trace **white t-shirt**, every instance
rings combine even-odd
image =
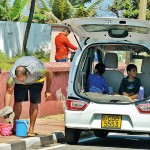
[[[39,80],[44,78],[44,76],[46,69],[43,63],[38,59],[32,56],[24,56],[20,58],[19,58],[14,64],[11,69],[10,72],[8,79],[8,84],[11,85],[20,84],[29,85],[40,82],[41,81]],[[21,81],[16,80],[15,71],[18,66],[23,66],[28,70],[28,74],[26,80],[23,82],[19,82]],[[42,82],[45,80],[41,80]]]

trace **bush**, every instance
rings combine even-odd
[[[31,54],[30,55],[34,56],[44,62],[49,62],[50,60],[50,53],[45,51],[41,49]]]

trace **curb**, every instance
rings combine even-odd
[[[7,143],[0,143],[0,150],[23,150],[33,147],[31,148],[38,149],[39,147],[43,147],[50,146],[52,144],[58,143],[65,142],[65,137],[64,132],[53,132],[52,134],[44,136],[25,138],[11,142]],[[80,137],[82,138],[88,136],[89,136],[93,134],[94,133],[89,131],[87,132],[83,132]]]

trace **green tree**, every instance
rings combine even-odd
[[[75,6],[82,6],[80,5],[84,6],[86,2],[87,3],[88,3],[92,1],[93,0],[69,0],[72,5]]]
[[[12,7],[11,6],[10,12],[10,16],[11,20],[16,21],[17,21],[21,18],[21,14],[28,0],[15,0]]]
[[[9,2],[6,0],[2,0],[0,3],[0,20],[5,21],[9,19],[9,15],[8,11],[10,8]]]
[[[113,12],[119,19],[119,17],[132,18],[137,19],[139,15],[139,8],[140,0],[114,0],[113,3],[113,5],[109,7],[109,10]],[[150,0],[148,0],[147,11],[147,18],[149,21],[150,17]]]
[[[86,8],[85,9],[85,5],[87,2],[91,2],[91,0],[55,0],[47,0],[49,1],[41,0],[37,0],[35,8],[35,12],[34,17],[35,22],[50,23],[55,23],[60,22],[60,20],[68,19],[69,18],[86,17],[92,16],[96,15],[95,6],[99,4],[102,0],[98,0],[93,4],[90,7]]]
[[[102,3],[102,0],[97,0],[97,1],[87,8],[86,8],[83,6],[82,5],[78,8],[76,10],[73,17],[77,18],[84,17],[93,17],[97,14],[95,8],[101,1]]]
[[[55,15],[58,19],[63,20],[68,18],[72,18],[71,17],[73,14],[73,7],[69,1],[70,0],[58,0],[56,1],[57,0],[53,1],[52,6],[52,13],[55,14]]]
[[[41,0],[37,0],[36,3],[35,8],[35,12],[33,17],[33,21],[35,22],[42,23],[57,23],[61,21],[53,14],[52,9],[52,5],[54,0],[47,0],[49,1]]]
[[[0,3],[0,20],[5,21],[9,21],[7,20],[14,21],[18,21],[24,16],[21,14],[28,0],[15,0],[12,7],[10,5],[10,1],[8,0],[2,0]]]

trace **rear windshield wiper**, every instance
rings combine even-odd
[[[120,102],[120,100],[110,100],[111,103],[115,103]]]

